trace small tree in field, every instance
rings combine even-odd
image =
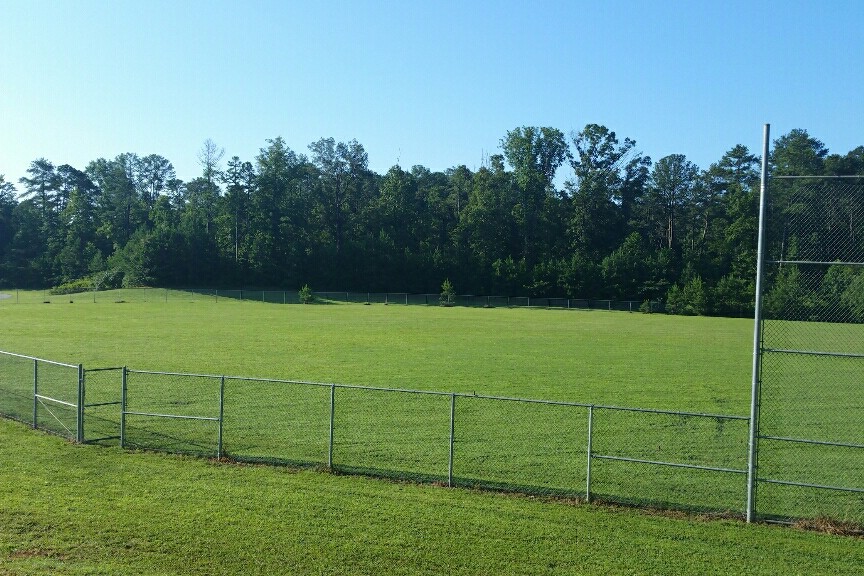
[[[308,304],[313,302],[314,298],[312,291],[308,284],[305,284],[298,293],[299,298],[300,302],[304,304]]]
[[[448,278],[442,283],[440,299],[440,306],[453,306],[455,301],[455,290],[452,284]]]

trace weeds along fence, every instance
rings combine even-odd
[[[280,465],[320,467],[338,472],[469,487],[743,516],[746,494],[748,417],[675,412],[507,398],[266,379],[144,371],[121,368],[82,370],[79,378],[76,366],[47,364],[58,370],[53,380],[57,396],[74,399],[80,388],[79,402],[65,402],[65,427],[40,415],[33,418],[34,373],[40,390],[45,387],[41,360],[3,353],[0,368],[0,413],[72,439],[124,447]],[[81,428],[80,436],[73,434],[73,422]]]
[[[37,290],[33,291],[7,290],[9,297],[2,302],[21,304],[26,303],[101,302],[121,302],[216,301],[223,299],[282,304],[300,304],[298,291],[200,288],[191,289],[146,288],[141,287],[102,291],[92,291],[69,294],[52,294],[50,290]],[[580,299],[500,296],[455,295],[450,303],[454,306],[471,307],[520,307],[566,309],[623,311],[634,312],[640,311],[663,312],[662,303],[657,301],[646,302],[634,300]],[[317,291],[312,294],[318,301],[363,304],[408,305],[440,305],[440,294],[427,294]]]

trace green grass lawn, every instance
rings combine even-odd
[[[488,400],[483,395],[745,415],[749,388],[748,322],[739,320],[673,317],[604,311],[363,305],[288,306],[170,293],[166,297],[143,301],[141,292],[100,294],[97,302],[75,296],[0,308],[11,329],[0,348],[94,367],[127,365],[135,369],[258,376],[465,394],[456,400],[452,479],[449,472],[451,397],[338,388],[335,394],[333,465],[340,471],[576,497],[586,494],[588,411],[584,408]],[[226,383],[223,450],[233,458],[315,466],[328,464],[329,388],[231,380]],[[595,412],[595,454],[744,470],[746,463],[746,421],[716,421],[604,410]],[[642,465],[597,460],[593,480],[597,497],[661,506],[695,508],[743,514],[745,487],[743,476],[672,469],[653,471]],[[128,407],[129,411],[214,418],[218,416],[219,380],[130,373]],[[134,446],[215,456],[219,429],[212,421],[169,420],[134,416],[127,418],[127,444]],[[88,403],[119,400],[119,373],[87,373]],[[116,406],[88,410],[87,438],[116,436],[120,425]],[[39,418],[50,423],[58,410]],[[70,412],[64,427],[74,430]]]
[[[334,574],[477,574],[856,574],[864,562],[864,547],[859,539],[723,520],[657,516],[634,511],[466,490],[455,490],[276,467],[223,465],[200,459],[132,452],[93,446],[78,446],[0,419],[0,573],[4,575]]]
[[[752,321],[741,319],[666,316],[597,311],[571,311],[536,309],[486,309],[385,305],[276,306],[251,301],[205,298],[196,301],[175,299],[119,303],[103,294],[95,304],[87,296],[54,298],[50,303],[15,304],[15,299],[0,300],[0,349],[74,364],[83,363],[88,368],[125,365],[137,369],[267,377],[424,390],[745,415],[749,412]]]
[[[42,293],[0,301],[0,349],[96,368],[125,365],[134,369],[263,377],[466,394],[456,398],[453,485],[580,497],[585,494],[588,410],[583,407],[491,400],[491,396],[745,416],[749,410],[752,321],[600,311],[452,308],[394,305],[355,305],[285,306],[163,291],[146,300],[140,290],[100,294],[96,302],[84,295],[43,300]],[[447,484],[451,396],[337,388],[333,461],[335,470]],[[316,467],[328,463],[330,387],[228,379],[225,390],[224,453],[237,459]],[[593,454],[737,470],[746,468],[747,421],[594,409]],[[662,467],[596,458],[592,465],[592,493],[596,498],[642,505],[743,514],[746,485],[742,474]],[[218,379],[136,373],[129,374],[129,410],[212,417],[218,416]],[[215,455],[218,428],[213,422],[129,417],[126,440],[132,446]],[[864,499],[854,495],[795,490],[766,487],[762,494],[772,497],[771,514],[813,516],[828,508],[834,518],[861,521]],[[764,461],[768,473],[809,462],[816,478],[856,486],[857,465],[848,467],[848,453],[819,451]],[[120,400],[119,372],[87,372],[88,403]],[[117,435],[120,422],[116,405],[87,410],[87,438]],[[39,413],[40,420],[50,421],[55,414]],[[32,368],[23,364],[22,383]],[[26,415],[28,392],[21,390]],[[62,369],[46,367],[48,375]]]

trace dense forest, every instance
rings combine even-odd
[[[463,165],[435,173],[420,165],[408,169],[395,165],[382,175],[369,170],[367,152],[359,142],[321,138],[304,153],[292,151],[281,137],[269,140],[254,159],[224,158],[223,150],[208,139],[198,153],[201,175],[187,182],[177,179],[171,161],[157,154],[124,153],[112,159],[97,158],[84,167],[56,166],[44,157],[34,160],[17,184],[0,175],[0,286],[47,287],[68,284],[100,288],[147,285],[174,287],[264,287],[295,289],[306,283],[317,290],[335,290],[437,293],[446,277],[461,294],[542,296],[665,301],[668,311],[693,314],[750,315],[753,308],[760,159],[744,146],[736,145],[705,170],[678,153],[654,161],[637,150],[635,142],[599,125],[591,124],[568,137],[555,128],[521,127],[505,133],[499,151],[474,172]],[[772,174],[864,175],[864,146],[839,156],[804,130],[794,130],[774,141],[770,159]],[[556,173],[570,166],[572,177],[557,187]]]

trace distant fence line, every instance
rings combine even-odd
[[[748,417],[645,409],[297,381],[134,370],[121,367],[90,369],[0,351],[0,414],[76,441],[284,465],[319,466],[335,471],[470,487],[743,516],[746,496]]]
[[[277,290],[194,288],[180,289],[143,287],[101,291],[92,291],[69,294],[52,294],[50,290],[28,291],[10,290],[7,301],[13,303],[25,303],[83,301],[137,302],[142,301],[188,301],[229,299],[279,304],[300,304],[299,291]],[[635,312],[640,311],[661,312],[665,309],[660,301],[561,298],[514,296],[455,295],[449,305],[462,307],[489,308],[497,307],[599,310]],[[316,291],[312,295],[319,301],[364,304],[420,305],[435,306],[440,305],[440,294],[420,294],[385,292]]]

